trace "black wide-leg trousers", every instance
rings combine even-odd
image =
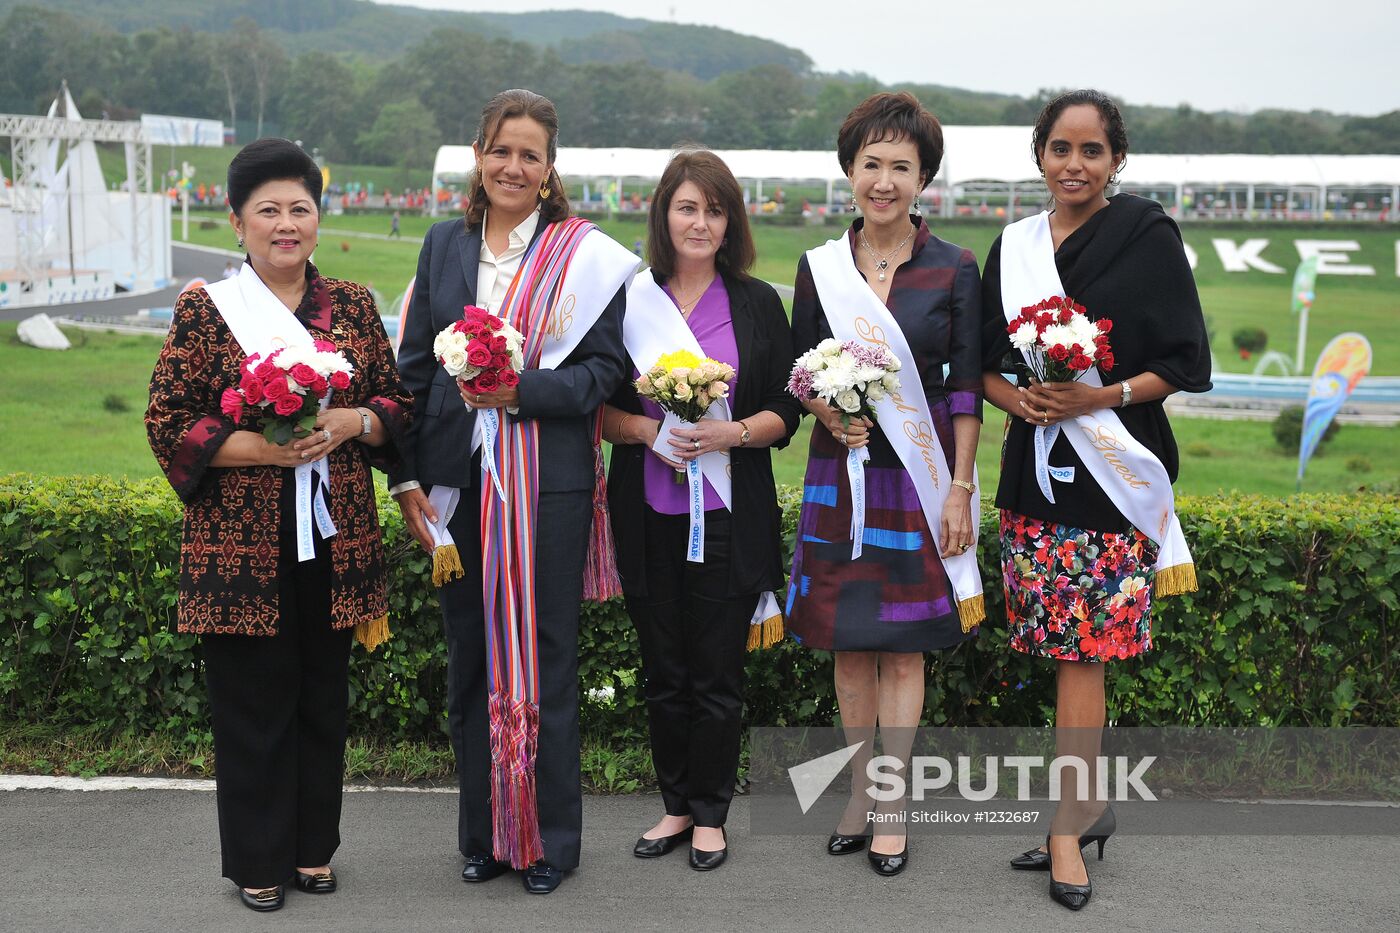
[[[704,563],[687,562],[688,515],[662,515],[645,506],[646,596],[627,596],[627,607],[640,639],[653,761],[667,815],[692,817],[696,826],[717,827],[725,824],[734,789],[740,750],[743,679],[749,625],[759,596],[730,597],[731,514],[725,509],[706,511]]]
[[[576,869],[579,863],[582,822],[582,800],[579,755],[578,630],[585,558],[592,517],[592,493],[585,491],[539,492],[535,559],[539,687],[539,729],[536,766],[537,808],[545,861],[562,870]],[[449,526],[466,575],[439,589],[448,653],[448,720],[459,780],[458,847],[463,856],[493,854],[488,697],[490,687],[486,648],[479,518],[480,487],[465,488]]]
[[[275,636],[207,635],[201,642],[214,734],[218,815],[223,875],[242,887],[259,888],[288,883],[296,867],[327,865],[338,848],[348,696],[348,664],[352,631],[331,629],[329,547],[317,534],[315,560],[298,563],[293,536],[283,533],[278,584],[281,611]]]

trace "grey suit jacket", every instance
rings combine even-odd
[[[414,479],[424,486],[445,485],[465,488],[479,482],[469,453],[476,414],[463,403],[455,383],[431,353],[436,334],[461,317],[464,307],[474,303],[482,234],[480,227],[468,228],[463,218],[432,225],[421,249],[412,299],[397,361],[405,389],[414,397],[414,416],[403,449],[403,468],[389,475],[390,486]],[[590,416],[616,391],[625,376],[622,325],[626,288],[616,294],[602,315],[564,363],[554,370],[529,369],[521,374],[519,416],[539,422],[539,487],[542,492],[591,490],[595,479]],[[535,238],[545,230],[545,223],[537,225]]]

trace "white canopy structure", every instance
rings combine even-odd
[[[46,117],[0,114],[0,137],[10,137],[14,178],[6,200],[0,204],[0,307],[67,303],[112,297],[118,287],[131,291],[164,287],[171,275],[170,220],[168,200],[151,190],[152,173],[150,143],[139,123],[82,120],[66,86]],[[127,179],[123,190],[108,190],[97,155],[96,142],[117,142],[125,145]]]
[[[1153,196],[1179,214],[1311,219],[1340,214],[1395,220],[1400,198],[1400,156],[1260,155],[1176,155],[1131,153],[1121,179],[1121,189]],[[945,155],[940,170],[925,195],[945,217],[993,207],[1019,214],[1041,209],[1046,195],[1031,153],[1032,128],[1023,126],[944,126]],[[824,185],[829,206],[849,188],[833,151],[716,150],[740,180],[756,183],[760,201],[764,183],[802,182]],[[672,152],[662,149],[562,147],[557,156],[560,175],[581,182],[597,180],[613,181],[658,179]],[[475,165],[470,146],[442,146],[437,153],[433,174],[434,189],[463,184]]]

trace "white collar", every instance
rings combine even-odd
[[[537,228],[540,218],[539,210],[533,210],[509,233],[507,252],[523,248],[529,244]],[[482,240],[483,250],[490,252],[490,248],[486,245],[485,232],[487,214],[484,212],[482,224]]]

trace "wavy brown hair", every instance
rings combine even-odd
[[[547,136],[547,158],[549,169],[545,181],[550,193],[540,204],[541,220],[546,223],[558,222],[569,217],[571,210],[562,181],[554,167],[557,151],[559,121],[554,104],[546,97],[525,89],[510,89],[497,94],[484,107],[478,127],[475,143],[479,153],[488,151],[502,123],[506,120],[518,117],[529,118],[545,129]],[[481,178],[479,163],[468,178],[469,199],[465,218],[469,226],[480,226],[489,203]]]
[[[740,279],[745,278],[757,257],[739,184],[727,164],[714,153],[703,148],[687,146],[676,151],[663,173],[653,195],[647,225],[647,256],[655,277],[660,281],[668,279],[675,273],[676,253],[669,232],[668,215],[671,202],[678,188],[687,181],[693,182],[701,191],[709,206],[717,206],[728,219],[725,236],[715,256],[718,269]]]

